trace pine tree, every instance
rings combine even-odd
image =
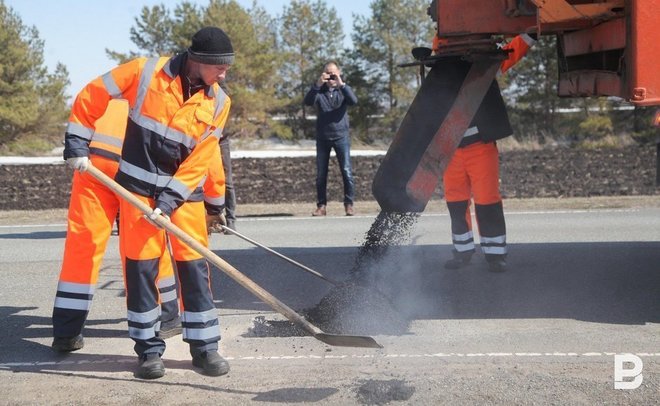
[[[543,36],[529,51],[527,55],[506,74],[501,81],[503,95],[507,103],[515,138],[520,140],[531,137],[536,138],[543,142],[547,138],[554,138],[560,126],[558,110],[563,107],[577,106],[580,101],[576,99],[560,99],[557,95],[557,82],[558,74],[556,40],[554,36]]]
[[[296,138],[309,137],[313,135],[312,126],[307,123],[303,99],[310,86],[317,80],[325,63],[329,61],[335,61],[341,66],[342,62],[337,60],[343,45],[344,36],[342,23],[338,16],[335,8],[328,6],[325,0],[293,0],[289,6],[285,6],[280,21],[281,44],[280,48],[285,58],[280,75],[282,79],[280,90],[281,97],[290,99],[287,110],[290,124]]]
[[[229,72],[224,86],[232,99],[232,107],[227,131],[231,132],[233,136],[271,136],[270,129],[286,133],[272,120],[273,112],[283,105],[276,97],[275,90],[280,78],[275,74],[282,58],[275,49],[276,39],[275,32],[267,28],[274,26],[274,21],[268,17],[265,11],[253,4],[252,9],[246,10],[233,0],[212,0],[204,14],[203,25],[215,25],[225,30],[231,39],[235,54],[235,61]]]
[[[66,120],[67,111],[65,90],[69,83],[67,70],[62,64],[58,64],[54,72],[50,74],[44,65],[43,52],[44,41],[40,39],[36,28],[25,26],[19,16],[9,8],[0,0],[0,41],[3,45],[3,49],[0,53],[0,145],[3,152],[21,153],[25,151],[52,149],[61,138],[64,130],[63,124]]]
[[[120,63],[137,56],[166,56],[185,51],[190,44],[191,37],[204,26],[216,26],[222,28],[231,39],[235,54],[235,60],[222,86],[232,99],[232,105],[228,125],[224,130],[234,136],[268,136],[273,131],[286,134],[286,130],[281,128],[272,121],[273,112],[283,104],[275,97],[275,90],[278,79],[275,73],[281,58],[275,50],[276,38],[275,31],[263,27],[275,25],[264,10],[254,4],[252,10],[246,10],[233,0],[211,0],[206,7],[199,7],[187,1],[181,3],[171,10],[162,5],[143,8],[141,14],[130,31],[132,42],[139,48],[139,52],[125,53],[107,51],[110,56]]]
[[[413,68],[401,68],[397,65],[412,61],[411,49],[416,46],[430,46],[434,33],[434,23],[426,14],[429,1],[419,0],[375,0],[370,3],[371,15],[356,18],[353,29],[352,39],[358,56],[366,62],[371,77],[380,79],[373,83],[384,98],[383,106],[385,115],[384,124],[389,132],[393,134],[415,95],[419,84],[419,71]]]

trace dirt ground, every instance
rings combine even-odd
[[[608,196],[614,197],[659,195],[659,189],[655,185],[656,163],[655,146],[621,149],[605,149],[583,150],[559,148],[536,151],[511,151],[501,153],[501,189],[505,199],[557,198]],[[315,161],[313,157],[297,158],[248,158],[234,159],[232,163],[239,210],[250,205],[300,205],[305,212],[315,203]],[[70,193],[71,171],[64,165],[1,165],[0,170],[0,211],[15,210],[38,210],[63,209],[67,207]],[[371,202],[373,198],[371,191],[372,180],[382,157],[361,157],[353,157],[356,192],[356,202]],[[332,160],[328,182],[328,199],[338,203],[341,212],[342,183],[336,160]],[[443,198],[441,189],[434,200]]]

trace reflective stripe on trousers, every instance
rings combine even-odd
[[[136,353],[140,355],[147,351],[163,353],[165,346],[164,340],[158,336],[159,322],[157,303],[159,295],[156,278],[159,260],[167,250],[165,239],[165,231],[154,226],[145,219],[140,211],[128,203],[122,202],[120,212],[120,236],[124,248],[129,330],[129,335],[135,342]],[[184,341],[190,344],[192,355],[216,348],[220,337],[219,323],[210,285],[210,271],[206,260],[198,253],[171,235],[171,244],[178,271],[178,279],[183,312],[182,319]],[[171,221],[185,232],[204,246],[208,245],[203,202],[187,202],[172,213]],[[153,207],[154,200],[134,194],[139,199]]]
[[[499,188],[499,155],[495,143],[476,143],[463,148],[457,149],[443,175],[443,185],[448,208],[450,213],[452,228],[452,238],[455,249],[460,252],[474,250],[474,240],[472,234],[472,227],[470,207],[470,200],[474,200],[477,221],[482,251],[486,254],[503,255],[507,253],[506,240],[506,229],[502,203]]]
[[[71,337],[81,334],[91,306],[103,258],[120,203],[116,195],[104,185],[95,180],[91,175],[75,171],[73,175],[72,188],[68,214],[68,223],[63,260],[53,310],[53,337]],[[159,280],[163,281],[160,289],[164,291],[174,291],[174,275],[169,256],[165,256],[159,269]],[[117,171],[117,162],[93,154],[90,158],[92,164],[112,179]],[[163,319],[168,320],[178,316],[178,304],[176,294],[163,296]]]

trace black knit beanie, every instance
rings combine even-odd
[[[188,55],[190,60],[204,64],[215,65],[232,64],[234,60],[234,51],[230,39],[224,31],[216,27],[204,27],[192,36],[192,44],[188,49]]]

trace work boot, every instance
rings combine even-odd
[[[178,316],[173,319],[161,322],[161,326],[159,334],[159,337],[165,339],[173,337],[182,333],[182,329],[181,318]]]
[[[216,351],[207,351],[193,358],[192,362],[194,366],[202,368],[205,375],[212,376],[219,376],[227,374],[230,369],[229,363]]]
[[[473,252],[471,251],[463,252],[459,252],[453,249],[453,258],[445,262],[444,267],[446,269],[454,270],[459,269],[466,266],[470,263]]]
[[[316,210],[312,213],[312,216],[326,216],[326,206],[324,205],[319,205]]]
[[[501,273],[507,271],[507,264],[503,255],[493,255],[489,258],[487,258],[488,266],[488,271],[495,273]]]
[[[165,368],[160,355],[157,353],[145,353],[140,357],[139,362],[139,367],[137,373],[136,372],[137,377],[144,379],[155,379],[163,377],[165,374]]]
[[[227,223],[226,227],[232,230],[236,230],[235,221],[236,220],[227,218]],[[225,234],[230,234],[232,233],[228,233],[230,232],[225,231]]]
[[[345,210],[346,216],[352,216],[354,215],[354,211],[353,206],[352,204],[345,204]]]
[[[51,347],[54,351],[61,352],[70,352],[78,350],[84,348],[84,341],[83,336],[80,334],[74,337],[55,337],[52,343]]]

